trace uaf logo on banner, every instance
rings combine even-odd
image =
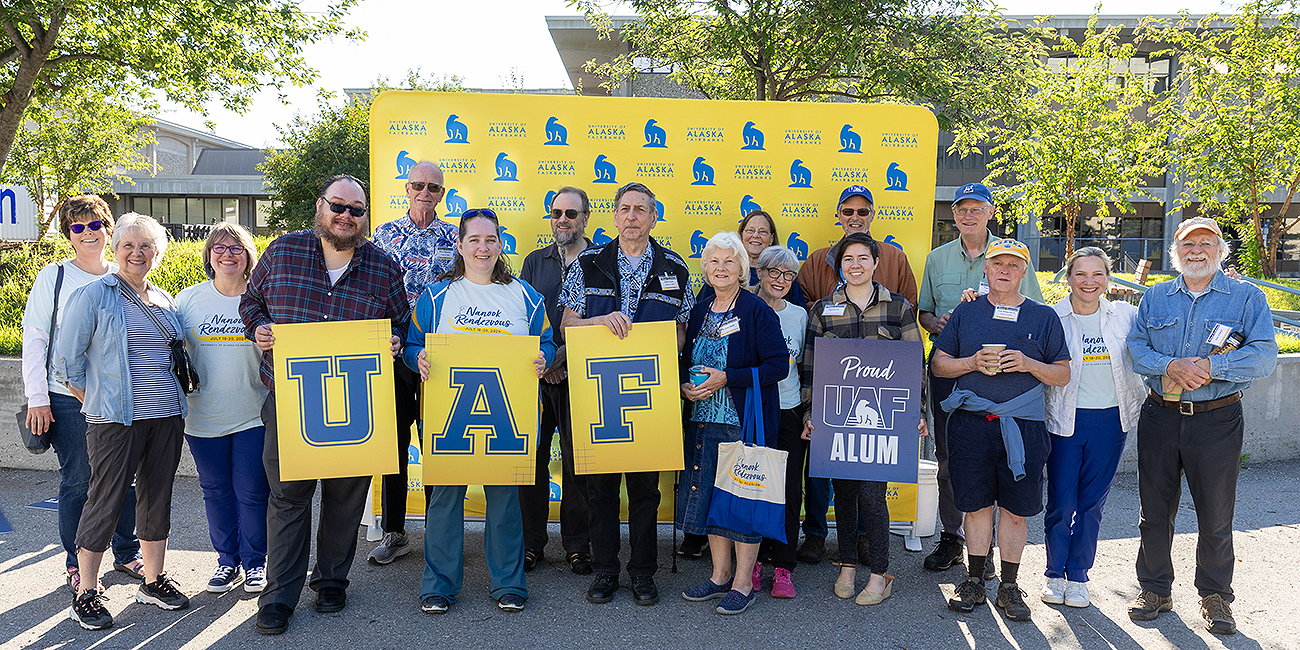
[[[427,334],[425,352],[431,366],[429,378],[424,384],[423,485],[528,485],[535,481],[534,441],[537,435],[538,391],[532,361],[537,358],[540,337],[479,334]],[[483,350],[492,350],[492,355],[484,355]]]
[[[578,474],[679,470],[683,468],[681,416],[676,343],[676,325],[672,322],[635,323],[626,338],[620,340],[603,325],[567,328],[566,332],[575,469]]]
[[[818,338],[814,345],[814,365],[812,414],[814,427],[810,449],[810,476],[833,478],[914,483],[917,477],[922,361],[922,345],[915,341]]]
[[[392,450],[396,444],[396,424],[393,403],[392,355],[389,349],[390,320],[374,320],[275,325],[275,380],[281,479],[298,480],[388,474],[397,470]]]

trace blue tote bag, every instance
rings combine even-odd
[[[716,526],[748,535],[760,535],[785,543],[785,474],[788,452],[759,445],[766,441],[757,368],[754,368],[752,386],[747,390],[742,440],[719,444],[716,477],[706,522],[708,526]]]

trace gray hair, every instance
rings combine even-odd
[[[130,212],[121,216],[117,221],[112,236],[110,247],[115,250],[122,237],[133,233],[141,232],[152,240],[157,251],[156,259],[160,260],[165,252],[168,245],[168,238],[167,231],[152,217],[134,212]]]
[[[760,253],[756,261],[759,268],[780,268],[797,272],[799,269],[799,262],[797,257],[793,251],[786,247],[775,245],[766,248]]]
[[[748,254],[739,235],[732,231],[719,231],[708,240],[701,254],[701,263],[719,249],[729,249],[737,259],[740,266],[740,282],[742,287],[748,286],[749,278],[749,263]]]
[[[1067,257],[1065,264],[1067,276],[1073,273],[1075,265],[1079,259],[1086,257],[1093,257],[1101,259],[1107,276],[1109,279],[1112,261],[1108,254],[1103,250],[1097,247],[1090,246],[1077,249]]]

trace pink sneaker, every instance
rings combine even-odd
[[[761,591],[763,577],[762,562],[755,562],[751,577],[752,581],[752,591],[757,592]]]
[[[793,585],[791,570],[777,567],[774,571],[773,582],[770,595],[774,598],[787,598],[791,599],[796,597],[796,592]]]

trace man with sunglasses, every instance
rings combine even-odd
[[[386,319],[392,323],[391,352],[397,357],[411,312],[400,266],[367,239],[367,195],[361,180],[341,174],[324,182],[318,200],[314,228],[286,234],[270,244],[256,266],[239,306],[247,337],[263,351],[261,378],[271,391],[260,413],[266,428],[264,463],[270,488],[267,529],[266,586],[260,597],[255,629],[263,635],[283,634],[307,578],[312,541],[311,519],[317,480],[281,481],[273,367],[274,324]],[[337,612],[345,608],[349,571],[357,549],[357,525],[366,505],[371,476],[321,479],[320,519],[316,536],[317,555],[309,586],[318,593],[313,606],[321,613]]]
[[[457,226],[437,218],[437,208],[445,192],[443,173],[438,165],[426,160],[416,164],[409,171],[405,188],[409,209],[404,217],[376,226],[371,241],[402,267],[407,298],[412,305],[429,285],[450,268],[456,255],[458,236]],[[406,507],[408,495],[408,451],[411,441],[411,428],[418,418],[417,399],[419,378],[398,359],[395,363],[395,400],[396,404],[398,472],[382,478],[381,518],[384,535],[380,544],[369,554],[368,561],[376,565],[385,565],[412,551],[405,532]],[[426,504],[430,492],[426,490]]]
[[[587,477],[576,475],[574,469],[565,345],[562,336],[556,333],[557,354],[540,381],[542,407],[537,448],[536,484],[519,487],[523,519],[525,551],[524,570],[531,571],[544,557],[549,516],[550,476],[549,470],[552,435],[558,427],[562,457],[562,489],[560,511],[560,524],[562,545],[569,567],[576,575],[592,574],[587,499]],[[589,200],[585,190],[568,186],[558,189],[552,201],[549,219],[553,242],[530,253],[524,260],[520,276],[544,296],[549,322],[554,325],[561,322],[564,310],[559,297],[565,276],[580,254],[593,244],[584,234],[589,216]]]
[[[695,301],[691,291],[689,270],[680,256],[656,242],[650,235],[658,220],[654,193],[645,185],[633,182],[619,188],[614,198],[614,223],[619,235],[606,245],[587,249],[570,268],[559,298],[565,308],[561,328],[602,324],[623,339],[636,322],[676,321],[678,351],[684,344],[685,326]],[[609,603],[619,585],[620,495],[623,473],[588,475],[592,566],[597,575],[586,595],[589,603]],[[652,576],[657,568],[657,511],[660,497],[658,472],[626,472],[631,555],[628,567],[634,601],[639,605],[655,605],[660,598]]]

